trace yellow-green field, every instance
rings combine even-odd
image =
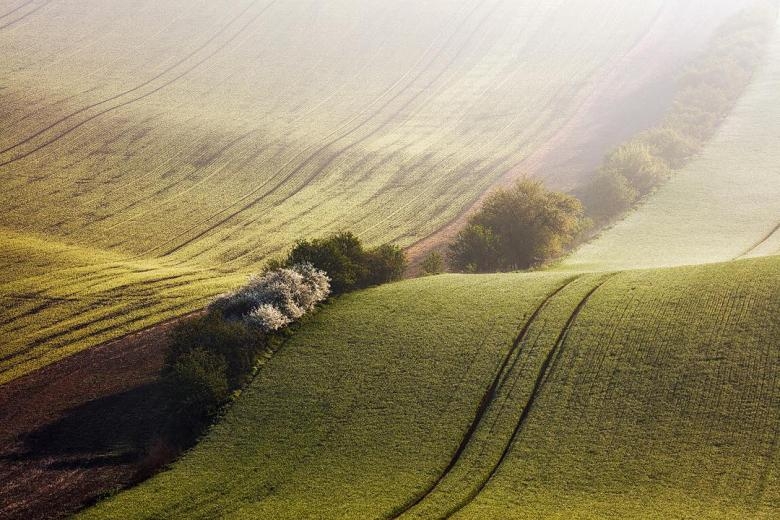
[[[203,441],[170,470],[87,511],[82,518],[273,518],[277,519],[520,518],[776,518],[780,501],[780,349],[780,256],[705,266],[587,275],[556,273],[480,276],[444,276],[399,283],[340,298],[302,326]]]
[[[410,1],[350,0],[344,2],[251,0],[202,2],[137,0],[2,2],[0,14],[0,164],[0,258],[12,260],[12,280],[1,285],[0,383],[65,355],[142,326],[194,308],[291,244],[296,238],[351,228],[370,244],[389,241],[408,246],[456,217],[500,178],[522,170],[524,159],[553,141],[602,88],[619,89],[628,61],[646,73],[651,61],[637,59],[660,42],[679,47],[677,60],[694,51],[685,42],[703,42],[714,26],[749,0],[708,2],[589,0],[540,2],[511,0]],[[572,186],[578,180],[548,172],[559,184]]]
[[[581,248],[562,264],[565,269],[578,270],[588,269],[609,270],[716,262],[745,257],[780,254],[780,146],[780,106],[777,102],[777,94],[780,90],[780,25],[768,49],[765,62],[733,113],[702,154],[623,221],[606,231],[597,239]]]
[[[170,262],[130,260],[100,250],[68,246],[45,240],[3,232],[0,236],[3,251],[0,278],[0,300],[3,310],[0,322],[0,384],[82,349],[152,325],[162,320],[176,317],[201,308],[213,294],[223,292],[243,282],[244,276],[229,274],[212,269],[183,267]]]

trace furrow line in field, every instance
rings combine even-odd
[[[471,441],[490,405],[495,398],[498,388],[505,376],[506,370],[526,339],[531,326],[542,312],[553,299],[565,289],[582,276],[578,275],[569,279],[544,298],[531,315],[526,321],[510,348],[501,361],[498,370],[483,395],[477,408],[475,415],[446,467],[430,485],[418,496],[392,513],[388,518],[392,520],[396,519],[407,513],[424,500],[438,487],[457,464]]]
[[[106,103],[116,100],[126,95],[130,94],[147,86],[184,63],[214,42],[216,39],[260,1],[254,0],[251,4],[232,19],[209,38],[200,46],[171,65],[161,72],[144,82],[110,97],[83,107],[77,110],[72,112],[13,145],[0,150],[1,155],[16,148],[28,142],[70,118],[77,115]]]
[[[187,297],[196,298],[192,295],[166,296],[162,295],[162,291],[170,291],[188,285],[208,280],[208,276],[198,276],[194,274],[190,274],[147,281],[141,280],[126,285],[127,288],[132,288],[138,285],[151,288],[157,292],[145,296],[139,295],[127,297],[118,296],[114,298],[105,297],[92,299],[88,298],[80,300],[48,300],[55,304],[65,305],[72,303],[80,303],[84,305],[74,309],[70,305],[68,313],[58,318],[55,324],[50,327],[38,330],[39,333],[49,333],[54,336],[59,336],[60,325],[68,321],[75,321],[77,316],[84,316],[88,313],[100,314],[101,310],[97,304],[117,304],[125,302],[134,303],[144,303],[170,301],[181,301]],[[35,318],[28,316],[20,316],[15,320],[13,320],[11,329],[4,327],[3,332],[7,333],[25,329],[29,325],[23,321],[27,318]],[[43,340],[35,340],[39,343],[45,342],[52,338],[45,336]],[[110,289],[106,292],[118,291],[116,289]],[[51,305],[47,308],[57,309]],[[160,283],[164,285],[153,285]]]
[[[611,334],[603,341],[599,341],[586,358],[584,365],[579,371],[579,376],[574,379],[573,387],[578,388],[586,387],[587,389],[578,393],[573,393],[569,399],[569,408],[580,410],[580,414],[577,418],[577,424],[580,425],[588,420],[588,412],[594,409],[587,401],[592,401],[597,385],[602,383],[601,375],[607,361],[607,355],[612,347],[618,330],[627,330],[623,325],[628,317],[633,317],[636,307],[634,303],[636,299],[633,293],[626,302],[621,302],[623,308],[622,312],[614,312],[610,315],[617,315],[617,319],[611,327]],[[570,406],[578,402],[578,406]]]
[[[143,254],[148,254],[174,241],[214,218],[247,199],[253,197],[250,201],[197,234],[163,253],[162,257],[173,254],[211,232],[254,206],[261,200],[286,185],[287,181],[302,171],[319,155],[333,145],[352,134],[377,116],[405,93],[419,79],[426,73],[428,68],[424,67],[405,86],[379,107],[367,115],[360,113],[351,121],[347,122],[345,126],[349,125],[358,118],[365,116],[362,120],[344,132],[339,131],[332,133],[330,137],[341,132],[337,137],[329,139],[301,162],[271,188],[260,196],[254,196],[275,178],[273,176],[234,203],[163,244],[152,249]],[[459,34],[460,30],[478,9],[479,3],[461,22],[433,56],[427,62],[432,65],[443,53],[454,38]],[[421,89],[408,100],[407,106],[425,90]],[[287,163],[282,169],[289,165],[300,156],[300,154]],[[437,78],[448,70],[444,67]],[[409,72],[418,66],[416,64]],[[480,24],[484,23],[486,16]],[[288,195],[282,202],[290,197]],[[458,53],[462,51],[463,45]]]
[[[197,68],[223,50],[230,44],[277,2],[277,0],[272,0],[234,34],[210,53],[182,72],[149,91],[134,98],[106,108],[90,116],[45,142],[13,158],[0,163],[0,167],[8,165],[30,156],[56,142],[88,123],[106,114],[151,96],[171,85]],[[0,150],[1,155],[29,142],[54,127],[74,116],[101,105],[118,99],[143,88],[174,69],[209,45],[230,26],[244,16],[260,0],[256,0],[215,35],[193,53],[157,76],[140,85],[102,101],[83,108],[65,117],[12,146]]]
[[[94,330],[88,330],[85,332],[86,336],[72,338],[68,340],[68,344],[82,340],[87,336],[92,338],[97,337],[96,344],[106,341],[105,336],[101,339],[100,335],[105,335],[112,331],[126,328],[148,319],[151,313],[146,313],[138,315],[130,314],[133,308],[120,310],[116,312],[115,316],[124,316],[130,318],[117,324],[113,324]],[[9,364],[4,364],[0,369],[0,381],[4,380],[8,374],[16,368],[37,358],[41,358],[41,355],[29,355],[22,359]],[[185,302],[183,304],[154,309],[154,313],[159,316],[164,313],[181,314],[192,311],[191,305]],[[55,351],[61,349],[63,345],[58,345],[50,348],[48,352]],[[28,352],[28,353],[38,354],[39,348]],[[127,334],[132,334],[138,332],[131,330]],[[97,324],[101,322],[96,322],[89,325]],[[79,327],[80,330],[86,327]],[[109,336],[108,340],[113,340]]]
[[[511,451],[513,445],[520,434],[546,382],[552,375],[563,352],[566,341],[578,317],[594,294],[615,274],[608,274],[588,292],[577,305],[558,336],[552,348],[548,353],[542,365],[528,400],[525,405],[516,425],[499,458],[491,469],[487,477],[483,478],[476,488],[469,496],[447,512],[441,518],[447,520],[470,504],[484,489],[495,476]]]
[[[17,18],[0,26],[0,30],[2,30],[17,23],[18,22],[28,17],[50,4],[54,0],[46,0],[45,2],[28,12]],[[27,2],[27,3],[14,10],[15,11],[33,2]],[[11,13],[6,14],[2,16],[4,17]]]
[[[337,88],[331,90],[329,94],[321,99],[312,106],[297,114],[297,116],[287,123],[288,127],[293,127],[298,123],[305,120],[335,97],[349,84],[349,80],[344,78]],[[380,53],[387,45],[388,37],[385,37],[382,43],[379,47],[365,62],[358,71],[351,75],[350,78],[354,79],[358,77],[367,69]],[[128,187],[154,175],[157,171],[153,170],[142,175],[133,177],[133,180],[118,187],[113,188],[112,193],[127,189]],[[246,141],[252,136],[262,131],[265,127],[253,127],[241,139],[241,141]],[[270,148],[274,145],[280,143],[284,137],[289,137],[292,131],[268,143],[264,148]],[[179,152],[166,160],[159,168],[170,163],[176,158],[181,156],[183,152]],[[177,105],[173,110],[177,110],[196,101],[186,101]],[[205,98],[218,88],[215,86],[210,88],[200,97]],[[239,172],[241,168],[233,168],[233,173]],[[156,205],[161,206],[162,202]]]
[[[478,34],[484,25],[495,13],[500,3],[496,3],[493,7],[479,22],[443,68],[416,93],[390,114],[386,119],[370,132],[329,155],[323,163],[297,188],[280,200],[277,204],[282,204],[299,193],[303,188],[308,185],[328,168],[340,157],[354,148],[364,143],[381,132],[398,119],[399,115],[409,108],[422,96],[432,97],[431,88],[453,70],[452,66],[467,49],[472,39]],[[377,115],[395,99],[391,99],[386,105],[380,108],[375,115]],[[442,90],[445,86],[440,86],[436,92]],[[347,133],[342,139],[351,135]],[[268,195],[274,192],[276,188],[267,194]],[[279,187],[285,184],[285,179]],[[337,140],[330,144],[337,144]]]
[[[428,184],[429,190],[420,190],[419,194],[401,206],[393,208],[388,212],[383,212],[387,215],[380,222],[376,222],[368,228],[364,229],[358,231],[358,236],[363,236],[369,231],[375,228],[415,203],[434,192],[439,188],[437,184]],[[490,141],[482,141],[479,146],[479,150],[485,150],[496,143],[501,136],[501,133],[510,129],[512,125],[516,123],[520,116],[516,116],[513,120],[510,120]],[[506,157],[502,156],[481,168],[480,172],[490,172],[495,170],[502,163],[506,162]],[[442,164],[459,154],[456,150],[430,166],[423,175],[434,171]],[[551,96],[547,101],[545,107],[553,106],[558,93],[556,90],[556,96]],[[473,165],[473,161],[466,161],[456,168],[466,168],[470,165]],[[283,202],[301,191],[300,187],[296,192],[287,196],[282,202]],[[342,217],[334,217],[333,221],[336,222]],[[461,116],[460,121],[463,121],[465,116]],[[308,182],[303,184],[304,189],[308,184]],[[544,113],[545,109],[539,112]],[[479,177],[485,177],[483,174]],[[252,220],[254,223],[257,219]]]
[[[15,8],[14,8],[7,12],[1,15],[0,14],[0,19],[1,19],[5,18],[18,11],[30,4],[36,1],[37,0],[27,0]]]
[[[617,387],[616,381],[621,381],[625,388],[624,395],[633,395],[635,386],[641,378],[633,377],[624,373],[618,375],[618,371],[632,360],[639,360],[641,352],[647,354],[664,343],[658,339],[663,337],[664,325],[668,323],[669,318],[677,318],[680,309],[679,305],[660,304],[651,300],[639,302],[645,307],[650,306],[652,311],[639,312],[640,316],[650,316],[644,322],[655,325],[653,327],[639,328],[634,335],[629,334],[627,348],[622,349],[620,355],[616,359],[609,381],[608,392],[605,398],[605,402],[609,402],[614,399],[614,392]],[[616,416],[616,424],[618,428],[623,424],[623,420],[628,410],[624,407],[619,410]]]

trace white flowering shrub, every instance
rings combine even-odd
[[[295,264],[290,268],[277,269],[259,276],[252,277],[248,285],[236,292],[219,297],[211,304],[210,309],[219,312],[228,319],[242,319],[268,332],[280,329],[311,311],[317,304],[327,299],[330,294],[330,280],[325,272],[315,268],[310,264]]]
[[[274,305],[268,304],[262,304],[251,311],[245,318],[248,323],[258,327],[266,331],[275,331],[283,328],[290,324],[292,320]]]

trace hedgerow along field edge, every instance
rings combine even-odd
[[[675,173],[671,179],[622,221],[616,224],[590,243],[581,247],[560,265],[562,269],[575,271],[590,270],[615,270],[685,265],[727,261],[732,259],[780,254],[780,176],[778,170],[780,151],[775,144],[780,137],[780,109],[774,98],[780,87],[780,20],[778,20],[763,64],[735,109],[699,157],[681,171]]]

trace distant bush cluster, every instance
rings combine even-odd
[[[480,209],[470,218],[466,227],[460,231],[450,248],[450,262],[452,267],[460,271],[471,272],[483,272],[524,269],[539,265],[562,254],[566,248],[582,230],[584,223],[582,205],[575,197],[547,190],[539,181],[524,179],[517,182],[510,188],[497,190],[488,197]]]
[[[712,136],[743,93],[761,60],[766,41],[772,29],[777,9],[774,4],[762,3],[733,17],[716,32],[706,51],[686,68],[679,80],[672,107],[658,126],[640,134],[608,155],[592,182],[578,193],[586,208],[588,216],[598,223],[604,223],[623,213],[670,176],[672,170],[681,168],[697,153]]]

